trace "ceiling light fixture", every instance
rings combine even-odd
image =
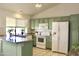
[[[21,9],[17,11],[14,15],[14,17],[18,18],[22,18],[22,16],[23,10]]]
[[[22,18],[22,15],[18,13],[15,13],[14,16],[16,18]]]
[[[43,7],[41,6],[43,5],[38,3],[34,6],[38,8]]]

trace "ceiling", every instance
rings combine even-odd
[[[42,3],[41,2],[42,6],[41,8],[36,8],[35,5],[37,3],[0,3],[0,8],[2,8],[2,9],[14,12],[20,12],[24,14],[32,16],[30,15],[34,15],[41,12],[46,10],[47,9],[55,6],[59,4],[57,3]]]

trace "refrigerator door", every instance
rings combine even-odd
[[[52,51],[58,51],[58,25],[59,27],[58,22],[53,22],[52,25]]]
[[[59,38],[60,36],[59,41],[59,52],[67,53],[68,51],[68,22],[59,22],[59,36],[60,34]]]

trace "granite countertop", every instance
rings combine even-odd
[[[5,41],[11,43],[17,43],[15,44],[20,43],[24,43],[34,41],[28,37],[27,39],[29,40],[25,40],[17,42],[13,42],[5,40],[4,37],[7,37],[4,35],[0,35],[0,36],[3,40],[1,41]]]
[[[25,43],[33,41],[34,40],[29,40],[27,41],[15,42],[16,44],[19,43]]]
[[[2,40],[9,43],[18,44],[23,43],[32,42],[33,40],[24,41],[18,42],[12,42],[4,40]]]

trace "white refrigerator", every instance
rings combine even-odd
[[[69,34],[68,36],[69,26],[69,22],[65,21],[67,22],[52,22],[52,51],[60,52],[63,53],[67,54],[68,52],[68,38]]]

